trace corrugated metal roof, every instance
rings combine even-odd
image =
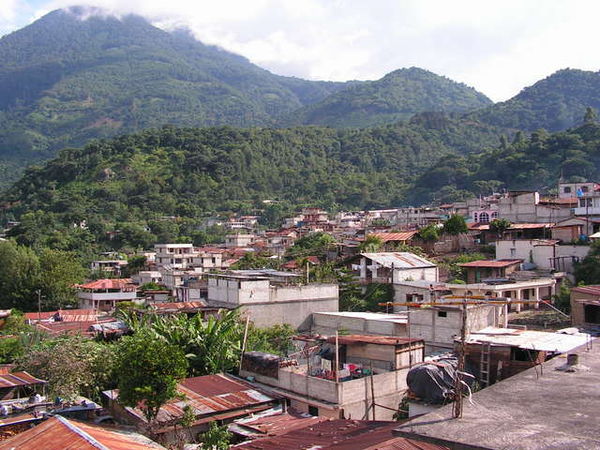
[[[4,374],[0,375],[0,388],[8,388],[20,386],[27,386],[39,384],[44,384],[47,382],[37,378],[24,371],[19,372],[13,372],[8,374]]]
[[[150,448],[159,449],[165,448],[140,434],[115,428],[108,428],[67,419],[60,416],[55,416],[35,427],[2,442],[0,449],[37,450],[41,449],[50,450],[60,450],[69,449],[88,450],[106,449],[113,450],[141,450]]]
[[[244,408],[272,402],[276,399],[257,390],[251,385],[224,374],[218,374],[184,379],[177,387],[178,392],[183,395],[184,399],[177,398],[170,401],[161,408],[157,417],[157,422],[168,423],[180,418],[184,415],[184,408],[189,405],[197,418],[204,415],[235,410],[242,410],[239,415],[245,415]],[[142,411],[138,408],[125,408],[132,414],[145,421]],[[105,395],[113,399],[118,396],[118,391],[106,391]]]
[[[267,438],[257,439],[234,446],[233,448],[244,448],[261,450],[278,449],[303,450],[312,448],[327,449],[353,449],[378,448],[378,444],[385,443],[390,446],[390,441],[395,441],[396,445],[403,443],[392,435],[392,430],[398,426],[398,422],[344,420],[339,419],[324,421],[277,436]],[[447,450],[447,447],[413,441],[406,438],[406,446],[394,447],[409,450],[421,449],[426,450]]]
[[[371,234],[381,239],[383,242],[396,241],[407,241],[413,238],[419,231],[404,231],[406,232],[386,233],[375,233]]]
[[[161,311],[169,310],[185,312],[186,311],[193,311],[204,308],[207,306],[205,302],[201,301],[193,301],[189,302],[179,302],[157,303],[151,307]]]
[[[489,342],[495,345],[517,347],[523,349],[565,353],[575,348],[586,344],[591,337],[585,333],[573,334],[568,334],[527,330],[488,327],[474,333],[470,333],[466,341],[468,343],[474,343]]]
[[[522,263],[524,261],[521,259],[503,259],[501,260],[482,260],[474,261],[466,263],[459,264],[459,266],[468,268],[471,267],[475,268],[479,267],[484,268],[501,268]]]
[[[424,341],[421,339],[404,337],[388,336],[364,335],[345,335],[343,336],[338,336],[338,340],[339,344],[367,344],[390,345],[402,345]],[[335,337],[329,337],[326,342],[335,343],[336,339]]]
[[[291,409],[284,413],[271,415],[254,419],[242,419],[236,422],[238,426],[246,428],[252,433],[267,436],[276,436],[287,433],[291,431],[309,426],[328,419],[325,417],[311,416]]]
[[[435,267],[435,264],[419,256],[409,252],[379,252],[377,253],[361,253],[361,256],[368,258],[383,267],[403,269],[418,268]]]

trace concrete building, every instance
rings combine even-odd
[[[222,270],[224,267],[224,262],[223,255],[225,251],[221,249],[213,248],[198,248],[195,255],[192,260],[192,265],[196,272],[208,272],[214,270]]]
[[[234,234],[230,234],[225,237],[225,247],[230,248],[234,248],[247,247],[251,245],[256,240],[256,236],[253,234],[249,234],[238,233]]]
[[[406,376],[410,366],[423,360],[424,345],[422,340],[395,337],[350,335],[339,337],[337,351],[334,337],[321,344],[307,343],[305,349],[285,360],[273,355],[251,352],[244,355],[242,365],[241,376],[254,378],[258,386],[289,399],[291,407],[298,411],[331,418],[391,420],[393,415],[406,388]],[[340,368],[336,370],[336,352]]]
[[[180,243],[182,244],[155,244],[156,258],[155,260],[158,267],[168,267],[172,269],[185,269],[193,266],[193,260],[197,255],[192,244]]]
[[[587,286],[575,287],[571,290],[571,319],[574,326],[589,328],[600,328],[600,285]]]
[[[556,280],[549,276],[521,280],[511,279],[493,284],[489,283],[456,284],[446,283],[438,283],[432,284],[425,281],[404,281],[394,284],[395,302],[422,302],[443,301],[444,295],[450,295],[460,298],[467,296],[479,296],[487,298],[504,298],[517,301],[522,300],[538,301],[551,298],[555,294]],[[517,303],[509,306],[509,310],[521,311],[523,305]],[[399,312],[406,309],[406,307],[394,306],[394,312]]]
[[[582,194],[586,194],[595,191],[598,187],[597,183],[591,182],[567,183],[558,183],[558,198],[578,198],[578,191]]]
[[[453,404],[447,405],[435,411],[399,425],[394,435],[421,441],[424,446],[432,444],[443,445],[453,449],[491,449],[495,450],[516,449],[538,450],[547,449],[600,449],[597,412],[600,407],[600,397],[598,393],[598,374],[600,370],[600,346],[594,342],[593,346],[584,346],[573,351],[577,356],[555,358],[544,363],[542,372],[539,367],[531,368],[504,381],[474,393],[471,401],[464,401],[461,419],[453,419]]]
[[[405,280],[422,280],[438,282],[438,271],[437,266],[424,258],[408,252],[381,252],[379,253],[362,253],[359,269],[359,278],[361,283],[390,283]]]
[[[571,216],[571,204],[568,202],[556,202],[549,199],[541,199],[539,192],[514,191],[516,192],[509,192],[508,195],[498,200],[498,217],[506,219],[513,223],[555,222],[567,218]]]
[[[162,283],[162,276],[161,272],[157,271],[141,271],[136,274],[132,275],[132,279],[135,284],[141,285],[149,283],[153,283],[160,284]]]
[[[124,260],[96,260],[91,262],[91,270],[94,272],[104,272],[112,274],[116,276],[120,276],[123,268],[127,266],[128,262]]]
[[[559,240],[565,244],[580,240],[584,236],[589,236],[600,230],[600,220],[592,218],[588,218],[579,216],[574,216],[558,222],[551,228],[551,235],[552,239]]]
[[[311,334],[316,334],[330,336],[335,335],[336,332],[346,332],[352,334],[374,335],[397,336],[407,336],[407,313],[390,314],[367,312],[346,312],[317,312],[312,314]]]
[[[288,272],[279,272],[272,270],[241,270],[218,274],[208,274],[208,302],[210,306],[229,308],[235,308],[240,307],[242,313],[247,314],[257,327],[265,327],[285,323],[289,324],[296,328],[305,330],[310,328],[311,313],[320,311],[331,312],[339,311],[339,295],[337,284],[322,284],[318,283],[300,284],[300,275]]]
[[[79,299],[79,307],[82,309],[92,309],[100,311],[113,311],[117,303],[125,301],[134,301],[137,297],[137,287],[133,285],[131,279],[102,279],[78,286],[77,296]]]
[[[496,259],[501,260],[513,258],[521,259],[525,262],[533,263],[538,269],[551,270],[572,273],[574,269],[574,264],[578,262],[588,254],[589,250],[589,246],[583,245],[562,245],[556,240],[534,239],[521,239],[517,240],[500,240],[496,242]]]

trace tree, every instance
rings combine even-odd
[[[115,345],[97,342],[80,336],[72,336],[44,340],[36,344],[25,353],[18,363],[21,368],[42,379],[47,380],[50,395],[57,396],[70,400],[82,395],[99,401],[103,390],[114,388],[113,380],[114,380],[113,366],[115,359]]]
[[[123,405],[133,407],[140,407],[148,422],[152,422],[156,417],[161,407],[168,401],[177,395],[177,382],[186,376],[188,365],[185,355],[180,347],[172,344],[149,329],[140,329],[132,336],[125,336],[118,345],[118,359],[115,369],[119,392],[119,400]]]
[[[582,283],[588,285],[600,284],[600,241],[594,241],[590,246],[590,250],[587,256],[581,261],[575,264],[574,273],[575,279],[578,284]]]
[[[45,308],[50,309],[59,309],[71,305],[77,305],[77,299],[73,285],[82,282],[87,271],[83,267],[76,256],[70,252],[48,249],[42,249],[39,254],[40,268],[40,288],[42,293],[45,297]]]
[[[497,235],[498,239],[502,238],[506,230],[510,228],[512,224],[510,221],[504,218],[498,218],[500,219],[495,219],[490,222],[489,227],[490,231],[495,232]]]
[[[443,230],[446,234],[457,235],[463,233],[467,233],[468,229],[466,222],[463,216],[457,214],[453,215],[444,223]]]
[[[259,328],[252,325],[249,328],[246,347],[248,351],[258,351],[275,354],[283,356],[287,356],[290,351],[294,349],[290,338],[296,334],[296,330],[288,324],[279,324],[265,328]]]
[[[430,224],[420,229],[418,233],[418,237],[425,241],[430,242],[434,242],[439,240],[440,234],[440,227],[435,224]]]
[[[359,244],[358,249],[361,253],[365,252],[369,253],[378,252],[382,248],[383,244],[383,240],[374,234],[370,234],[365,237],[364,241]]]
[[[323,257],[328,249],[335,243],[335,238],[330,234],[322,232],[315,232],[299,238],[289,250],[287,256],[293,259],[308,256],[314,256]]]
[[[18,245],[11,241],[0,242],[0,307],[4,309],[15,308],[27,311],[32,309],[36,303],[36,291],[39,287],[40,275],[40,264],[39,259],[32,249],[27,247]]]
[[[588,124],[595,123],[598,121],[598,117],[597,113],[595,109],[589,106],[588,106],[585,113],[584,118],[584,123]]]
[[[207,449],[214,450],[226,450],[230,448],[230,443],[232,436],[225,425],[219,426],[216,421],[212,421],[209,426],[209,430],[201,435],[202,447]]]

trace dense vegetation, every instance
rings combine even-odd
[[[91,138],[116,135],[171,123],[183,126],[203,126],[221,124],[240,126],[272,124],[282,115],[323,98],[342,87],[343,83],[309,81],[275,75],[252,64],[244,58],[214,47],[204,45],[185,32],[168,33],[153,26],[139,16],[127,16],[120,19],[100,14],[81,20],[89,11],[76,8],[52,12],[30,25],[0,39],[0,141],[0,164],[19,164],[26,160],[50,157],[57,149],[73,145],[81,145]]]
[[[427,111],[460,112],[470,111],[492,104],[488,98],[474,89],[422,69],[414,67],[406,69],[401,69],[388,74],[380,80],[367,82],[351,86],[327,97],[318,103],[305,107],[299,111],[294,112],[292,117],[285,123],[308,124],[337,127],[365,127],[411,119],[414,114]]]
[[[551,131],[561,131],[578,124],[587,107],[600,108],[600,73],[573,69],[564,69],[553,74],[529,87],[525,88],[517,95],[507,101],[499,103],[471,114],[474,119],[502,127],[532,131],[542,128]]]
[[[5,219],[20,219],[21,225],[10,232],[20,243],[79,251],[93,242],[107,248],[148,247],[158,240],[194,239],[203,216],[220,211],[250,212],[258,208],[275,209],[262,204],[264,200],[278,200],[292,205],[313,204],[331,209],[382,207],[405,204],[407,190],[415,177],[444,155],[467,153],[498,142],[497,130],[435,114],[423,114],[409,123],[362,130],[336,130],[311,127],[280,130],[270,129],[235,129],[228,127],[200,129],[183,129],[168,127],[106,141],[94,142],[82,149],[67,149],[42,167],[31,167],[7,195],[2,214]]]
[[[600,127],[592,114],[586,114],[586,122],[578,128],[552,134],[542,130],[535,131],[528,136],[518,132],[511,144],[504,139],[499,147],[463,156],[452,155],[444,156],[433,166],[416,179],[415,187],[412,191],[413,198],[425,201],[434,199],[441,200],[450,199],[473,194],[487,194],[500,188],[507,188],[515,190],[538,190],[551,193],[561,175],[564,180],[576,181],[593,180],[600,178]]]

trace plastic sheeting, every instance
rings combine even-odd
[[[451,400],[454,394],[454,386],[456,378],[458,361],[457,358],[444,358],[435,361],[424,363],[413,368],[407,373],[407,383],[410,391],[427,403],[434,404],[441,404],[446,403]]]

